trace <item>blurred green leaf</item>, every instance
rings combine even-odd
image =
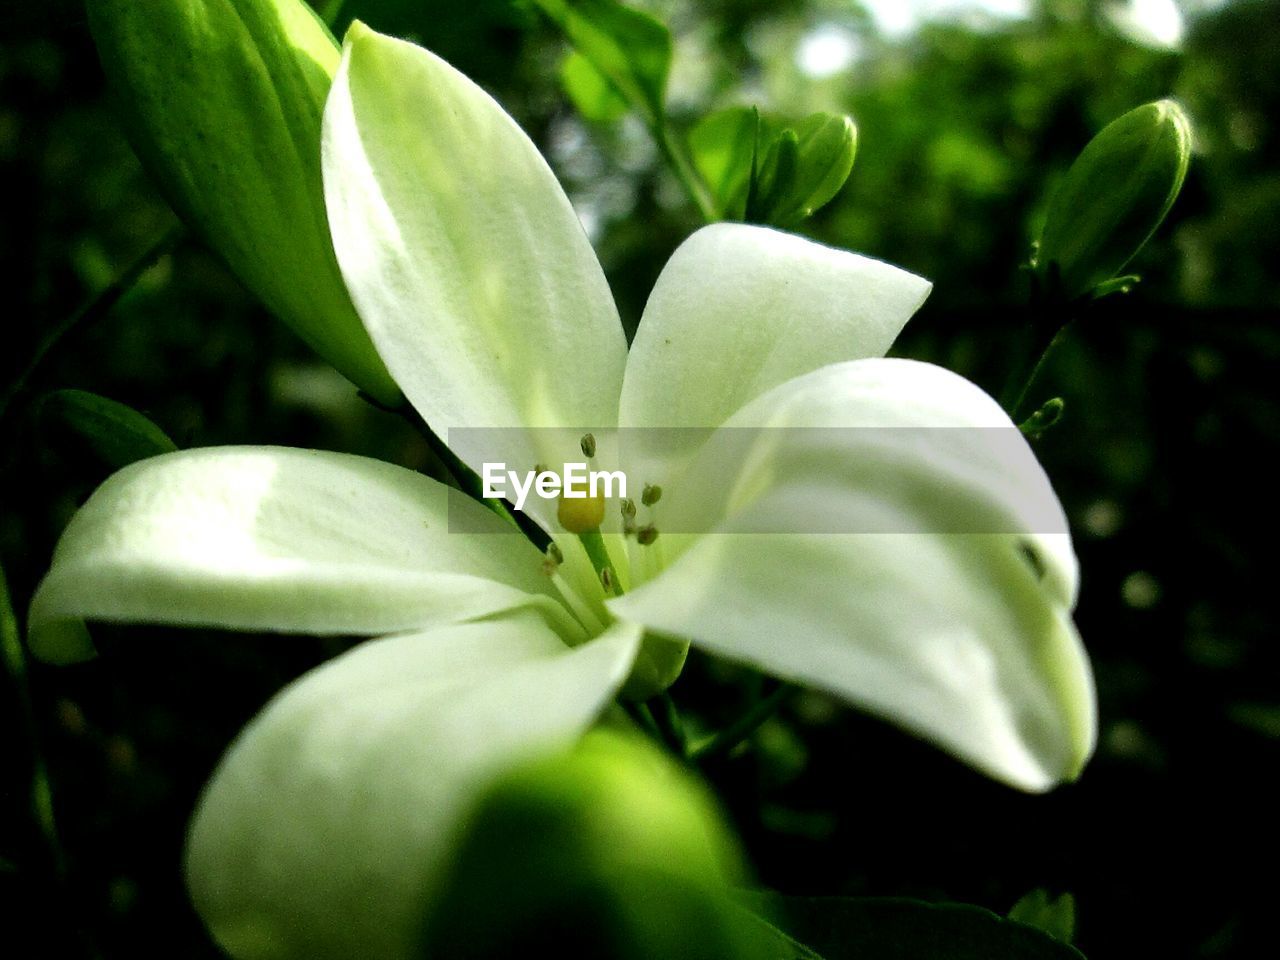
[[[655,122],[664,115],[665,90],[672,57],[672,38],[664,24],[649,15],[609,0],[533,0],[537,7],[559,26],[578,52],[630,103],[647,114],[646,121]]]
[[[687,137],[693,163],[709,189],[718,214],[725,219],[743,219],[761,125],[761,119],[756,108],[739,106],[709,114],[694,126]]]
[[[1075,901],[1071,893],[1065,892],[1056,898],[1051,898],[1045,889],[1037,888],[1024,896],[1012,907],[1008,915],[1010,919],[1036,928],[1064,943],[1070,944],[1074,940],[1076,920]]]
[[[39,403],[38,416],[43,431],[71,438],[89,449],[96,457],[113,469],[118,469],[136,461],[178,449],[172,440],[156,425],[141,413],[122,403],[84,391],[68,389],[47,394]]]
[[[577,110],[586,119],[597,122],[610,122],[618,120],[627,113],[629,106],[627,102],[609,81],[585,56],[575,50],[570,52],[561,65],[560,75],[562,86]]]
[[[769,893],[747,895],[747,902],[789,935],[814,949],[827,960],[1042,960],[1081,960],[1080,952],[1036,929],[973,906],[957,904],[935,904],[896,898],[787,897]]]
[[[763,958],[768,956],[772,960],[825,960],[820,954],[800,942],[752,910],[743,909],[741,922],[748,936],[753,939]]]

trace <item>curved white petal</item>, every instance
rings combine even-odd
[[[619,417],[623,427],[714,428],[751,400],[783,382],[833,362],[882,356],[931,290],[930,282],[886,263],[765,227],[723,222],[702,228],[678,247],[661,274],[649,298],[628,358]],[[681,435],[653,432],[640,437],[649,459],[680,458]]]
[[[626,677],[639,638],[635,627],[622,626],[572,651],[531,614],[370,641],[302,677],[276,697],[235,741],[206,790],[190,828],[186,872],[194,903],[217,940],[237,960],[408,960],[418,956],[416,941],[437,876],[470,803],[488,779],[506,765],[569,742],[587,728]]]
[[[350,30],[324,115],[323,164],[327,207],[338,260],[355,305],[390,372],[426,421],[478,472],[483,461],[504,461],[519,471],[558,459],[516,428],[564,426],[580,431],[614,425],[626,351],[625,340],[605,278],[575,213],[545,161],[522,130],[483,90],[434,55],[412,44],[380,35],[356,22]],[[506,428],[487,435],[478,428]]]
[[[766,491],[830,479],[842,489],[839,509],[814,532],[903,532],[1016,533],[1034,552],[1036,562],[1044,567],[1044,585],[1059,604],[1073,608],[1078,588],[1078,566],[1070,542],[1067,520],[1048,478],[1022,434],[993,399],[969,381],[939,366],[907,360],[876,358],[827,366],[782,384],[742,408],[707,439],[683,476],[668,486],[651,519],[662,529],[680,533],[707,532]],[[810,529],[809,520],[799,528],[784,516],[755,520],[757,532],[802,532]],[[904,507],[906,514],[877,515],[883,505]]]
[[[1076,774],[1092,751],[1095,735],[1094,693],[1088,660],[1068,615],[1076,591],[1076,565],[1060,506],[1029,448],[995,402],[961,377],[911,360],[865,360],[825,368],[776,388],[733,417],[661,503],[658,542],[676,561],[653,580],[610,604],[616,614],[689,639],[704,648],[827,690],[897,722],[1015,786],[1037,791]],[[717,484],[716,473],[737,471]]]
[[[69,661],[93,654],[76,622],[89,619],[318,634],[376,634],[483,616],[517,606],[535,605],[557,620],[568,639],[579,639],[540,571],[541,555],[523,536],[482,506],[417,473],[367,458],[288,448],[228,447],[188,451],[142,460],[110,477],[73,518],[59,542],[51,568],[33,598],[29,620],[33,653],[47,660]],[[450,532],[451,523],[469,532]]]

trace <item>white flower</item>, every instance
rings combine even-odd
[[[1078,575],[1061,511],[1044,475],[1021,437],[998,458],[970,443],[921,443],[918,428],[1014,428],[995,403],[972,384],[935,366],[880,358],[929,291],[927,282],[886,264],[760,227],[724,224],[703,228],[678,249],[657,282],[629,352],[603,273],[567,199],[533,144],[490,97],[436,56],[358,25],[349,32],[323,121],[326,198],[338,260],[360,316],[393,377],[424,419],[474,469],[498,460],[522,469],[572,458],[583,429],[595,429],[632,480],[664,487],[652,523],[704,520],[709,533],[670,532],[647,545],[616,531],[603,536],[621,596],[605,591],[580,538],[540,515],[565,557],[556,577],[545,576],[543,555],[494,513],[411,471],[354,456],[275,448],[202,449],[144,460],[110,478],[71,521],[30,610],[33,650],[55,662],[91,655],[82,619],[378,637],[306,675],[278,696],[232,746],[201,802],[191,832],[187,870],[195,903],[219,940],[236,957],[404,958],[465,804],[492,773],[517,757],[578,737],[631,675],[646,630],[658,633],[631,683],[660,687],[682,641],[828,691],[896,722],[1009,783],[1038,791],[1077,774],[1094,745],[1094,700],[1088,663],[1070,619]],[[715,440],[734,427],[770,428],[767,438],[726,460]],[[629,449],[611,429],[696,426],[705,432],[640,431]],[[983,517],[1009,533],[944,532]],[[902,533],[839,533],[879,521]],[[1027,504],[1052,515],[1056,531],[1040,527]]]

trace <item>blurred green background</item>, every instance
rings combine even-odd
[[[1034,397],[1064,396],[1067,418],[1037,444],[1070,514],[1085,575],[1078,621],[1097,668],[1101,746],[1081,782],[1044,798],[1016,795],[882,724],[812,694],[797,697],[741,752],[709,771],[743,835],[761,883],[789,893],[899,894],[974,902],[1002,912],[1035,886],[1076,895],[1080,946],[1088,957],[1275,957],[1277,762],[1280,758],[1280,662],[1271,610],[1275,456],[1279,451],[1280,296],[1280,2],[1110,4],[1083,0],[928,5],[819,0],[649,2],[678,37],[671,108],[682,129],[711,109],[744,102],[789,115],[827,108],[852,113],[861,133],[857,165],[843,194],[803,228],[817,238],[893,261],[934,280],[935,292],[895,352],[946,364],[997,392],[1025,316],[1027,243],[1055,181],[1095,131],[1131,106],[1171,94],[1182,100],[1197,130],[1191,173],[1169,220],[1133,266],[1145,278],[1134,294],[1075,329]],[[32,667],[30,681],[61,834],[60,871],[31,820],[26,793],[32,758],[9,677],[0,704],[0,954],[29,935],[37,956],[217,956],[185,899],[179,869],[186,816],[224,746],[275,690],[339,646],[314,640],[104,627],[95,633],[105,656],[77,668]],[[254,303],[210,254],[188,242],[158,262],[109,316],[75,336],[43,367],[29,400],[60,386],[92,390],[145,411],[181,445],[280,443],[361,452],[419,467],[429,460],[418,438],[393,417],[372,410]],[[77,1],[0,5],[0,269],[5,288],[0,383],[20,370],[43,333],[104,286],[173,222],[119,131]],[[490,89],[543,147],[580,210],[631,327],[662,262],[698,222],[638,123],[584,124],[558,88],[563,41],[525,8],[506,1],[348,0],[343,14],[421,41]],[[0,554],[20,610],[44,569],[59,529],[107,469],[26,407],[8,421],[0,450]],[[695,726],[710,730],[740,711],[755,678],[698,656],[674,692]],[[921,20],[907,9],[947,9]]]

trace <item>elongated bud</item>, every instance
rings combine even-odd
[[[302,0],[87,0],[90,25],[105,71],[115,90],[133,146],[178,213],[221,256],[241,281],[315,350],[364,391],[385,404],[398,403],[399,394],[353,308],[334,258],[323,199],[320,158],[321,115],[330,84],[339,62],[339,50],[331,34]]]
[[[452,870],[430,914],[422,957],[490,959],[524,956],[595,957],[617,960],[742,960],[762,956],[750,928],[730,901],[728,884],[741,881],[739,853],[728,830],[703,787],[645,743],[613,733],[596,732],[572,751],[528,763],[501,777],[481,800],[455,853]]]
[[[1189,163],[1191,143],[1190,123],[1180,106],[1170,99],[1135,108],[1106,126],[1081,152],[1051,200],[1036,257],[1036,270],[1050,290],[1068,301],[1086,295],[1118,275],[1158,228],[1180,191]]]
[[[689,645],[686,641],[647,631],[632,666],[631,672],[620,693],[624,699],[637,702],[642,702],[660,694],[669,688],[681,674],[689,651]]]

